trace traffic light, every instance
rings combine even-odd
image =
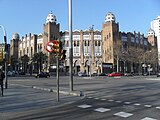
[[[3,51],[0,51],[0,62],[3,61]]]
[[[59,53],[60,49],[59,51],[59,41],[55,40],[51,42],[53,42],[52,50],[54,50],[51,52],[55,53]]]
[[[56,57],[58,55],[61,53],[62,46],[62,42],[58,40],[54,40],[52,41],[53,45],[52,47],[52,51]]]
[[[66,56],[65,53],[66,55],[66,50],[63,50],[61,51],[60,60],[65,60]]]

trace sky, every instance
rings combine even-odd
[[[84,30],[89,29],[93,24],[95,29],[102,30],[102,25],[105,21],[105,17],[108,12],[112,12],[115,16],[116,20],[119,24],[119,28],[121,32],[132,32],[136,31],[146,35],[150,27],[150,22],[154,19],[159,15],[160,17],[160,0],[72,0],[72,22],[73,26],[72,27],[74,31],[76,29],[80,30]],[[21,38],[27,34],[31,33],[34,34],[38,34],[43,33],[43,24],[45,24],[47,15],[51,12],[55,15],[57,19],[57,23],[60,23],[60,31],[69,30],[68,19],[68,0],[0,0],[0,25],[4,25],[7,35],[7,42],[10,43],[11,38],[14,33],[19,33],[20,37]],[[3,43],[3,31],[4,30],[0,29],[0,42]]]

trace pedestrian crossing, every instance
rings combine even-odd
[[[94,112],[101,113],[106,115],[106,113],[111,114],[113,116],[120,118],[120,120],[126,119],[129,120],[136,120],[160,120],[160,107],[158,106],[155,107],[155,106],[149,104],[135,103],[131,102],[133,101],[123,101],[111,99],[102,98],[94,97],[90,97],[92,96],[85,98],[89,100],[87,100],[82,102],[83,104],[78,105],[76,106],[80,109],[83,109]],[[147,113],[142,115],[143,116],[138,118],[137,119],[136,117],[138,113],[137,111],[145,111],[145,110],[149,111],[150,109],[154,110],[158,110],[157,111],[159,115],[155,115],[157,116],[155,118],[154,115],[149,116]],[[119,107],[116,107],[116,103],[118,105]],[[124,107],[129,107],[126,109],[124,109]],[[131,110],[126,110],[129,109]],[[124,111],[125,110],[127,111]]]

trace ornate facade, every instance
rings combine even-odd
[[[122,72],[122,73],[127,72],[136,72],[137,67],[135,62],[134,65],[131,60],[128,59],[124,60],[123,53],[129,53],[131,46],[136,50],[140,49],[144,51],[144,53],[149,50],[153,47],[157,49],[157,40],[155,36],[150,29],[148,32],[148,37],[144,37],[144,35],[139,33],[133,32],[134,33],[129,32],[125,33],[119,31],[119,23],[116,23],[116,19],[113,13],[109,12],[105,17],[105,21],[102,25],[102,30],[94,30],[93,28],[88,30],[74,30],[73,33],[73,61],[74,73],[76,74],[80,71],[88,74],[101,73],[109,73],[113,71]],[[51,13],[47,17],[46,22],[43,26],[43,33],[38,35],[30,34],[25,36],[20,39],[16,32],[16,38],[12,38],[11,43],[11,55],[17,59],[24,55],[26,55],[31,59],[34,54],[41,51],[47,55],[48,59],[45,64],[47,70],[51,66],[55,65],[55,61],[53,59],[53,54],[46,51],[46,43],[52,40],[59,39],[63,41],[64,45],[64,49],[67,49],[66,55],[66,59],[62,62],[64,67],[62,68],[66,71],[70,70],[69,69],[69,47],[70,49],[69,40],[69,31],[60,32],[60,23],[57,24],[56,16]],[[119,56],[117,53],[118,50]],[[27,63],[30,64],[31,62]]]

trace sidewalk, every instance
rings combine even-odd
[[[64,94],[60,92],[60,100],[61,101],[57,102],[57,95],[56,93],[52,91],[48,91],[47,89],[41,89],[35,86],[33,88],[29,86],[22,86],[14,84],[9,84],[8,89],[4,89],[4,97],[0,97],[0,120],[7,120],[11,119],[16,115],[24,115],[26,114],[34,111],[46,109],[52,107],[56,107],[71,103],[81,99],[83,98],[78,96],[74,96],[71,94]]]

